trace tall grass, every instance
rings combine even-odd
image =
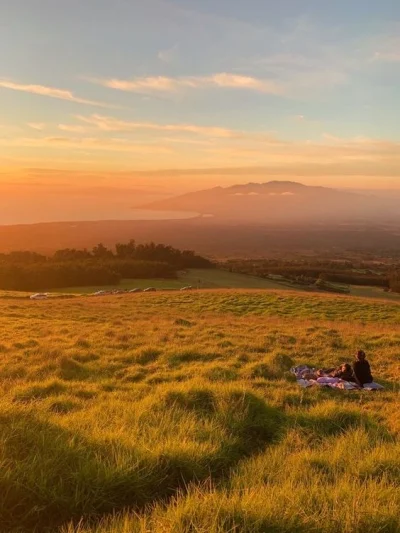
[[[399,306],[339,297],[277,293],[224,292],[125,296],[109,298],[36,302],[4,300],[0,301],[0,531],[84,533],[161,532],[249,532],[399,532],[400,480],[399,356],[400,346]],[[289,372],[291,364],[334,365],[350,359],[359,346],[367,351],[376,378],[386,386],[383,392],[316,390],[301,390]]]

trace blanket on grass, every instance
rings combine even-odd
[[[306,379],[306,376],[316,373],[316,369],[310,367],[306,365],[303,365],[294,367],[290,370],[295,376],[298,384],[303,388],[307,388],[313,386],[329,387],[344,390],[354,390],[361,388],[355,383],[347,381],[327,375],[322,375],[316,379]],[[383,386],[375,382],[364,384],[363,389],[368,390],[379,390],[384,388]]]

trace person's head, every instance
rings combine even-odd
[[[359,350],[356,357],[358,361],[364,361],[366,359],[366,355],[364,351],[363,350]]]
[[[343,372],[347,372],[351,371],[351,367],[350,364],[346,363],[344,363],[341,368]]]

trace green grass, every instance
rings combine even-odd
[[[144,279],[134,280],[126,279],[122,281],[118,287],[110,286],[69,287],[53,291],[53,293],[72,294],[88,294],[96,292],[100,290],[127,289],[154,287],[157,289],[179,289],[186,286],[190,286],[202,289],[219,289],[223,288],[242,289],[295,290],[304,293],[307,289],[303,286],[294,284],[290,284],[284,281],[265,279],[249,275],[233,273],[216,269],[192,269],[180,274],[177,279]],[[400,295],[393,293],[385,293],[382,288],[376,287],[350,286],[351,295],[364,298],[369,298],[400,302]]]
[[[398,511],[400,504],[400,366],[400,306],[396,303],[339,296],[284,291],[214,290],[185,293],[159,293],[44,301],[0,300],[0,531],[78,533],[228,533],[301,532],[328,533],[397,533],[400,529]],[[350,359],[359,346],[367,351],[373,371],[386,390],[376,393],[299,388],[288,370],[294,364],[307,363],[317,366],[333,366]]]
[[[400,302],[400,294],[388,292],[385,292],[382,287],[360,286],[350,286],[351,291],[351,295],[366,298],[372,298],[381,299]]]
[[[83,294],[92,293],[101,290],[142,288],[153,287],[160,289],[179,289],[186,286],[191,286],[204,289],[215,288],[233,288],[256,289],[279,289],[283,290],[289,287],[283,283],[243,274],[237,274],[215,269],[192,269],[180,274],[177,279],[125,279],[117,286],[66,287],[52,292],[78,294]]]

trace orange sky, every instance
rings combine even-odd
[[[170,195],[220,185],[281,179],[334,187],[400,189],[400,140],[397,112],[400,92],[399,49],[400,10],[389,0],[367,5],[361,0],[325,3],[315,0],[306,3],[290,0],[277,3],[272,1],[206,0],[152,0],[115,3],[95,0],[38,3],[28,0],[6,3],[0,37],[0,209],[24,215],[29,197],[40,205],[39,211],[48,218],[54,211],[54,200],[61,205],[81,194],[80,205],[93,194],[92,201],[106,202],[112,192],[113,200],[127,192],[131,202],[140,205],[145,197],[156,194]]]

